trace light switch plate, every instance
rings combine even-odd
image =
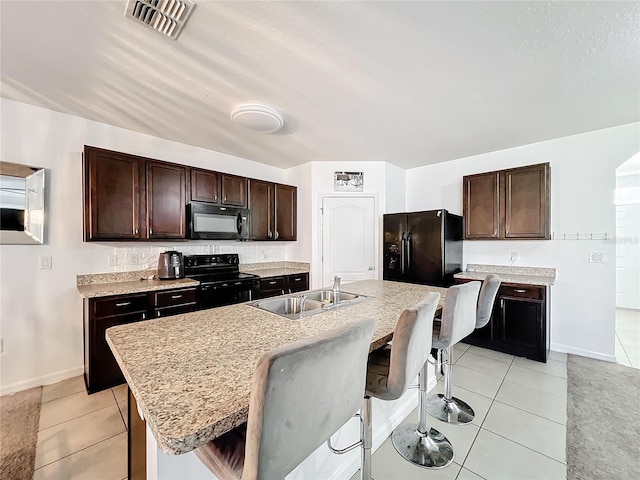
[[[51,269],[52,267],[52,257],[50,256],[41,256],[39,259],[40,269],[42,270],[47,269]]]
[[[138,265],[139,263],[139,257],[137,253],[134,253],[130,254],[130,264],[133,265]]]
[[[514,262],[518,261],[519,257],[519,255],[517,251],[513,251],[515,252],[511,252],[510,262]]]
[[[589,252],[589,263],[605,263],[605,253],[603,252]]]

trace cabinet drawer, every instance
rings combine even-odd
[[[189,288],[177,290],[171,290],[153,293],[154,298],[153,301],[154,308],[159,308],[175,306],[190,303],[196,303],[196,295],[197,287]]]
[[[287,285],[289,292],[297,292],[301,291],[308,290],[308,274],[305,273],[292,275],[287,276]]]
[[[162,308],[158,308],[154,310],[153,314],[154,318],[167,317],[167,316],[176,315],[184,313],[188,313],[192,312],[196,310],[196,302],[190,302],[190,303],[174,306]]]
[[[544,287],[531,286],[519,285],[501,285],[499,292],[499,296],[519,297],[531,299],[536,300],[544,300]]]
[[[126,296],[101,298],[93,300],[93,317],[105,317],[140,312],[146,312],[148,307],[148,298],[146,292],[145,294],[141,294]]]
[[[260,283],[260,287],[261,291],[276,290],[281,290],[285,289],[285,277],[267,277],[269,278],[261,279]]]

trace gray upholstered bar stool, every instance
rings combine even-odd
[[[444,468],[453,460],[453,452],[450,443],[447,448],[441,445],[440,436],[449,443],[440,433],[426,426],[427,400],[428,362],[425,362],[419,378],[419,403],[418,408],[419,420],[418,424],[405,424],[398,427],[392,434],[392,442],[397,451],[407,460],[417,465],[430,468]],[[436,335],[437,329],[434,324],[431,341],[427,340],[424,344],[425,354],[429,355],[433,343],[436,348],[441,348],[442,342],[464,338],[475,326],[475,309],[480,285],[479,281],[451,287],[447,291],[442,312],[443,324]],[[433,456],[436,450],[438,463],[434,463]]]
[[[266,480],[282,479],[353,416],[361,407],[365,381],[367,359],[375,323],[374,319],[364,319],[326,333],[288,345],[265,354],[258,361],[253,379],[247,423],[196,449],[195,454],[219,479]]]
[[[475,307],[470,319],[463,319],[460,324],[462,328],[452,338],[447,338],[442,331],[448,328],[446,322],[452,318],[445,319],[445,309],[443,309],[443,317],[438,335],[439,340],[433,344],[440,349],[440,355],[444,371],[445,394],[433,394],[428,396],[426,410],[430,415],[442,421],[454,424],[466,424],[472,422],[475,416],[475,412],[467,403],[460,399],[452,396],[451,391],[451,349],[453,345],[464,338],[475,329],[484,327],[490,319],[496,295],[501,282],[498,275],[488,275],[482,283],[477,299]],[[479,282],[469,282],[477,285]]]
[[[363,439],[362,479],[371,480],[371,397],[383,400],[395,400],[401,397],[420,372],[424,371],[430,351],[434,315],[440,299],[440,293],[431,292],[425,299],[402,313],[397,321],[391,346],[376,350],[370,353],[368,362],[365,401],[363,408]],[[441,468],[450,464],[453,458],[453,450],[449,441],[437,430],[425,426],[423,421],[423,427],[420,433],[427,448],[423,452],[426,467]],[[400,451],[403,456],[407,453]]]

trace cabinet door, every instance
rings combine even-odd
[[[550,230],[549,207],[550,203],[549,182],[549,163],[508,170],[504,172],[505,209],[504,224],[505,228],[504,237],[511,239],[550,239]]]
[[[251,217],[251,228],[250,239],[257,240],[268,240],[273,238],[275,229],[274,208],[274,185],[273,183],[250,179],[249,182],[249,206]]]
[[[147,204],[148,238],[185,238],[186,234],[185,208],[186,202],[185,192],[186,188],[186,167],[160,162],[147,161],[146,165],[147,181]]]
[[[222,199],[221,203],[225,205],[231,205],[235,206],[246,207],[247,203],[247,178],[231,175],[221,174],[221,191]]]
[[[501,351],[536,360],[546,362],[546,351],[545,346],[546,330],[545,313],[543,307],[543,302],[525,299],[499,296],[500,303],[498,314],[494,319],[494,340],[499,347]]]
[[[297,188],[292,186],[276,184],[275,189],[275,229],[274,238],[277,240],[286,240],[295,241],[297,238]]]
[[[214,203],[219,203],[220,183],[220,175],[216,172],[197,169],[191,169],[191,201],[200,201]]]
[[[463,201],[464,239],[496,239],[500,237],[500,191],[499,172],[491,172],[484,174],[472,175],[463,177]]]
[[[85,146],[84,165],[84,211],[85,215],[84,224],[84,241],[100,240],[135,239],[140,238],[139,223],[140,200],[139,193],[139,159],[135,157]]]

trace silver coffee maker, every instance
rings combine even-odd
[[[159,279],[175,279],[184,278],[184,272],[183,253],[176,251],[168,251],[159,254],[158,269],[157,275]]]

